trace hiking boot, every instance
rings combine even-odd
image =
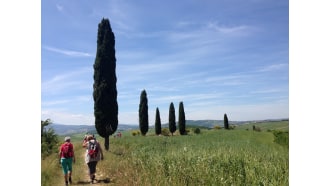
[[[72,183],[71,176],[70,178],[69,176],[69,180],[70,186]]]
[[[66,180],[65,185],[66,186],[68,186],[68,182]]]

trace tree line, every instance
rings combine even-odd
[[[148,112],[148,102],[146,90],[142,90],[141,93],[140,97],[139,112],[139,128],[142,135],[145,136],[147,133],[149,129]],[[183,102],[182,100],[179,104],[178,126],[180,135],[187,135],[186,125],[186,121],[184,107]],[[173,102],[171,102],[169,108],[169,116],[168,118],[169,130],[173,137],[173,135],[177,129],[176,120],[175,110]],[[162,132],[160,114],[158,106],[156,109],[155,122],[155,134],[159,136]],[[227,115],[225,112],[224,117],[224,128],[229,130],[230,129]]]

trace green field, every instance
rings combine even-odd
[[[288,145],[281,145],[275,142],[275,136],[272,130],[283,131],[288,133],[289,125],[288,121],[282,121],[280,122],[275,122],[251,124],[236,127],[235,130],[212,130],[202,129],[200,134],[194,134],[191,132],[186,136],[177,135],[168,137],[162,136],[154,136],[154,131],[149,130],[148,136],[132,136],[130,131],[124,132],[122,138],[110,138],[110,151],[105,152],[105,160],[99,162],[97,169],[97,176],[100,180],[100,183],[94,185],[191,185],[289,185],[289,150]],[[63,176],[55,154],[42,161],[41,181],[43,186],[50,185],[64,185]],[[84,150],[81,146],[83,134],[72,135],[72,140],[75,146],[77,161],[73,168],[73,181],[75,185],[83,185],[88,183],[87,170],[83,157]],[[252,125],[258,126],[263,129],[261,132],[252,131]],[[104,138],[98,137],[102,144]]]

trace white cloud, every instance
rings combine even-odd
[[[76,51],[61,49],[53,47],[45,46],[43,48],[49,51],[50,51],[62,54],[67,56],[76,57],[95,57],[90,54],[91,53],[81,52]]]
[[[208,28],[213,29],[218,32],[225,34],[245,34],[250,31],[250,29],[251,27],[245,25],[231,26],[225,26],[223,25],[219,26],[218,23],[213,22],[209,22],[207,25]]]
[[[56,4],[56,6],[57,10],[61,12],[63,10],[63,6],[62,6],[58,4]]]
[[[50,79],[47,80],[43,79],[41,86],[42,90],[42,94],[55,94],[60,93],[63,91],[71,89],[91,89],[92,77],[90,77],[91,83],[87,83],[86,81],[86,77],[91,76],[93,68],[85,68],[85,67],[80,69],[66,73],[56,75]]]
[[[270,88],[272,89],[269,89],[259,90],[249,92],[252,94],[262,94],[275,93],[282,92],[285,90],[283,89],[278,89]]]
[[[58,100],[54,101],[43,101],[42,104],[43,107],[51,106],[65,104],[71,101],[72,100]]]
[[[94,123],[94,117],[93,113],[87,114],[76,113],[64,112],[47,110],[43,110],[41,114],[41,120],[51,119],[53,123],[61,124],[76,125],[93,125]]]
[[[288,68],[288,64],[284,63],[279,63],[281,64],[275,64],[263,67],[258,70],[258,72],[265,72],[274,71],[281,70],[285,68]]]

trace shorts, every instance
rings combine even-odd
[[[68,172],[72,172],[72,158],[61,158],[61,162],[62,168],[64,175],[68,174]]]

